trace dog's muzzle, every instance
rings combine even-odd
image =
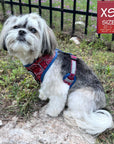
[[[23,36],[27,33],[23,30],[19,30],[19,35],[21,36]]]
[[[22,41],[26,41],[25,37],[26,33],[24,30],[19,30],[17,40]]]

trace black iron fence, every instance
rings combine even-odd
[[[88,22],[89,16],[97,17],[97,13],[91,12],[89,10],[90,4],[90,0],[85,1],[86,5],[86,9],[85,11],[77,10],[76,3],[77,5],[77,0],[73,0],[73,9],[65,9],[64,6],[65,1],[63,0],[61,0],[61,7],[57,8],[52,6],[52,1],[54,0],[49,0],[49,6],[46,6],[42,5],[42,0],[38,0],[37,3],[33,4],[31,0],[27,0],[29,1],[26,3],[21,0],[15,1],[17,0],[2,0],[0,1],[2,6],[2,8],[5,15],[5,4],[8,4],[9,5],[11,10],[11,14],[14,14],[14,6],[19,6],[19,10],[20,14],[23,14],[23,8],[21,7],[25,6],[23,7],[28,7],[29,9],[29,13],[33,12],[32,11],[32,8],[37,8],[39,10],[39,14],[42,15],[42,10],[44,9],[49,10],[50,15],[49,18],[50,27],[52,27],[53,23],[53,21],[52,17],[53,11],[58,12],[62,13],[61,14],[60,23],[61,27],[61,31],[63,30],[64,24],[64,13],[67,13],[72,14],[72,33],[76,32],[75,31],[75,25],[76,17],[77,13],[79,15],[84,15],[86,17],[85,20],[85,32],[83,33],[87,34],[88,26]],[[114,34],[112,34],[112,40],[114,40]],[[100,33],[99,36],[100,38]]]

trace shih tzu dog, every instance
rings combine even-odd
[[[56,49],[57,45],[56,39],[53,31],[49,28],[44,19],[43,19],[38,15],[34,13],[30,13],[32,14],[27,14],[19,16],[12,16],[7,19],[3,27],[0,37],[0,46],[7,50],[9,54],[15,56],[20,59],[25,68],[33,75],[36,81],[41,83],[41,87],[39,91],[39,99],[44,100],[49,99],[49,103],[47,105],[46,114],[53,117],[57,117],[63,111],[63,116],[67,123],[73,126],[78,126],[83,129],[88,133],[92,135],[101,133],[107,129],[113,127],[113,122],[111,114],[107,111],[103,109],[106,104],[104,91],[102,86],[100,82],[90,68],[80,59],[73,55],[69,53],[65,53],[58,49]]]

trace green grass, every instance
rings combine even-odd
[[[4,102],[2,106],[1,106],[5,111],[5,109],[9,109],[11,113],[11,111],[10,107],[12,107],[15,109],[11,110],[15,113],[17,113],[23,115],[27,114],[30,109],[32,110],[32,105],[33,107],[34,103],[33,101],[38,101],[38,92],[37,90],[39,86],[38,86],[32,78],[25,70],[18,60],[14,58],[13,60],[11,57],[7,57],[5,52],[3,51],[1,51],[0,54],[0,85],[1,85],[0,89],[1,93],[0,97],[3,101],[11,101],[10,105],[7,105],[7,107],[4,107]],[[30,104],[31,102],[31,106]],[[33,102],[33,106],[32,104]]]

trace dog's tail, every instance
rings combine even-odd
[[[73,113],[70,114],[70,118],[68,113],[68,115],[67,116],[67,112],[66,110],[66,115],[64,112],[65,119],[68,124],[71,123],[73,124],[71,124],[70,125],[74,124],[72,125],[76,125],[75,124],[79,127],[83,129],[88,133],[92,135],[94,135],[99,134],[103,132],[107,129],[114,128],[114,125],[111,114],[108,111],[104,110],[98,110],[94,112],[91,112],[91,114],[86,114],[88,113],[84,114],[84,115],[83,119],[77,119],[75,114]]]

